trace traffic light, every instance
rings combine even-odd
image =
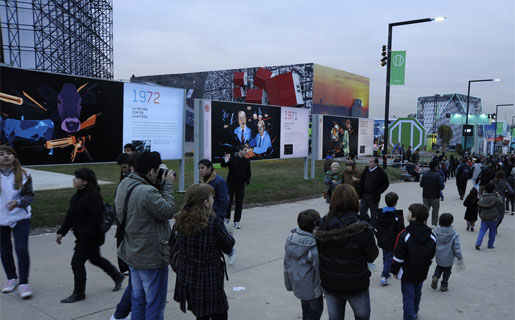
[[[381,66],[384,67],[386,65],[387,61],[387,52],[386,47],[387,49],[386,45],[383,45],[382,47],[382,51],[381,55],[384,57],[379,61],[381,62]]]

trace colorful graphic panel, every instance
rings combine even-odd
[[[12,146],[17,152],[20,159],[24,165],[114,161],[121,151],[122,141],[123,83],[119,82],[70,76],[5,67],[0,67],[0,128],[0,143]]]
[[[322,153],[324,158],[327,155],[329,151],[335,151],[336,157],[346,157],[350,154],[354,155],[358,155],[358,140],[359,118],[328,116],[323,116],[322,143]]]
[[[361,76],[340,70],[315,64],[314,67],[313,90],[313,114],[336,115],[368,118],[369,110],[369,78]]]

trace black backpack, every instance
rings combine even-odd
[[[465,179],[470,179],[472,177],[472,173],[473,171],[467,164],[463,164],[461,170],[460,174],[460,178]]]
[[[103,205],[102,220],[100,224],[100,227],[103,233],[106,233],[110,229],[114,222],[116,218],[116,211],[114,207],[110,205],[107,202]]]

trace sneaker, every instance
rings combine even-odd
[[[440,291],[444,292],[448,291],[448,286],[446,285],[441,285],[440,290]]]
[[[438,278],[434,277],[432,278],[431,287],[433,289],[437,289],[438,283]]]
[[[73,303],[84,300],[85,299],[85,295],[84,293],[80,294],[73,293],[73,294],[66,298],[61,300],[60,302],[63,303]]]
[[[480,246],[479,245],[475,245],[476,250],[480,250]]]
[[[21,298],[26,299],[30,298],[32,296],[32,292],[29,284],[20,284],[18,288],[19,294]]]
[[[2,290],[3,293],[7,293],[11,292],[17,287],[18,283],[17,284],[17,279],[9,279],[4,286]]]
[[[234,247],[229,255],[228,254],[229,259],[228,261],[229,265],[233,265],[236,259],[235,251]]]
[[[489,249],[494,249],[496,247],[494,246],[490,247],[487,248]]]
[[[115,318],[113,314],[109,320],[130,320],[131,318],[130,313],[127,317],[123,318]]]
[[[230,219],[226,218],[224,218],[224,224],[228,224],[230,221]]]
[[[383,286],[387,286],[389,284],[388,282],[388,278],[387,278],[383,276],[382,275],[380,282]]]
[[[241,229],[240,223],[238,222],[234,222],[234,227],[237,229]]]

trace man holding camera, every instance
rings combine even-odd
[[[126,196],[129,190],[133,189],[127,205],[124,230],[125,234],[118,249],[118,256],[130,267],[132,290],[132,304],[131,313],[133,319],[163,319],[167,293],[169,256],[169,242],[171,231],[168,220],[174,217],[175,209],[173,190],[174,174],[173,170],[162,170],[162,176],[158,177],[161,161],[159,154],[152,152],[143,152],[134,159],[134,172],[120,182],[115,200],[119,222],[124,220],[123,214]],[[158,178],[162,181],[161,191],[154,186]]]

